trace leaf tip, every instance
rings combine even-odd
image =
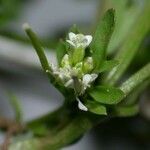
[[[28,23],[24,23],[22,26],[22,28],[26,31],[32,28],[30,26]]]
[[[115,9],[113,8],[111,8],[107,10],[107,12],[113,14],[111,15],[115,15]]]

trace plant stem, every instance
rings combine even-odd
[[[143,82],[141,82],[143,83],[139,85],[141,86],[138,86],[127,96],[125,100],[122,100],[124,101],[120,104],[124,106],[125,105],[126,106],[130,106],[135,104],[135,102],[136,104],[139,99],[140,94],[150,85],[150,78],[149,78]]]
[[[120,64],[113,69],[112,70],[107,76],[105,80],[105,83],[109,83],[110,85],[114,85],[120,78],[122,75],[126,70],[130,64],[138,49],[141,43],[148,32],[149,32],[150,28],[149,13],[150,15],[150,5],[146,3],[147,4],[138,19],[134,26],[133,30],[131,32],[128,36],[128,38],[123,44],[120,50],[115,59],[119,61]]]
[[[102,115],[101,117],[97,116],[90,115],[89,113],[86,113],[78,111],[70,114],[69,113],[65,115],[64,112],[67,109],[62,106],[61,108],[57,110],[49,116],[50,120],[48,125],[57,118],[61,119],[59,123],[60,125],[64,123],[65,120],[64,119],[68,118],[67,123],[59,129],[57,125],[55,123],[55,127],[51,127],[51,124],[49,129],[52,134],[49,134],[43,137],[34,137],[30,139],[22,141],[18,141],[17,143],[12,143],[9,148],[9,150],[18,150],[17,147],[19,147],[19,150],[21,149],[32,150],[42,150],[40,149],[48,150],[57,150],[70,144],[74,142],[80,138],[82,136],[90,129],[94,126],[103,121],[107,119],[104,115],[104,118]],[[37,125],[37,123],[42,123],[42,125],[45,121],[48,123],[47,116],[45,117],[40,119],[36,121],[34,121],[28,124],[29,128],[34,127],[34,125]],[[53,134],[53,130],[54,132],[56,134]]]
[[[10,146],[9,150],[16,150],[18,144],[20,149],[33,150],[40,150],[42,149],[47,150],[51,149],[52,150],[56,150],[61,148],[69,144],[70,144],[82,136],[85,132],[91,128],[92,128],[93,124],[91,120],[88,118],[84,116],[82,116],[78,115],[80,116],[75,116],[74,118],[70,120],[69,124],[55,135],[53,136],[49,136],[51,135],[41,138],[35,138],[23,141],[18,142],[11,145]]]
[[[42,142],[38,143],[38,148],[39,150],[42,149],[49,149],[54,150],[59,149],[73,142],[79,138],[88,130],[92,127],[92,122],[87,118],[83,117],[79,116],[81,117],[77,117],[72,120],[65,128],[54,136],[50,142],[49,138],[44,138],[40,140],[44,142]]]
[[[133,75],[126,81],[120,86],[120,88],[125,94],[126,97],[134,88],[138,86],[147,79],[150,78],[150,63],[148,63],[148,64],[138,71],[138,72]]]

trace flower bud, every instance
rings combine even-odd
[[[84,60],[83,67],[83,71],[84,73],[88,73],[91,72],[94,66],[93,65],[93,58],[92,57],[88,57]]]
[[[62,59],[61,64],[62,67],[65,67],[70,66],[69,57],[68,53],[67,55],[66,53]]]
[[[80,62],[76,64],[74,68],[73,66],[73,74],[78,77],[80,78],[81,77],[83,73],[82,68],[83,64],[84,63]]]

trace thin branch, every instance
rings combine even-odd
[[[20,133],[25,130],[25,126],[13,120],[8,119],[4,118],[0,118],[0,127],[1,129],[5,129],[6,131],[6,136],[3,143],[0,147],[2,150],[8,150],[8,147],[10,143],[10,139],[14,133],[15,134]]]

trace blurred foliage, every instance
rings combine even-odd
[[[16,16],[20,9],[18,8],[20,8],[20,4],[21,0],[0,0],[0,24],[1,26],[6,24],[7,22],[11,20]]]
[[[147,6],[149,2],[148,1],[150,0],[141,0],[143,1],[137,0],[107,0],[103,0],[103,7],[104,5],[103,11],[107,10],[109,8],[113,7],[116,11],[116,24],[114,32],[112,36],[111,41],[108,47],[108,51],[111,52],[112,52],[118,48],[127,37],[127,35],[131,32],[134,27],[134,25],[137,20],[140,14],[141,16],[143,11],[145,3]]]

